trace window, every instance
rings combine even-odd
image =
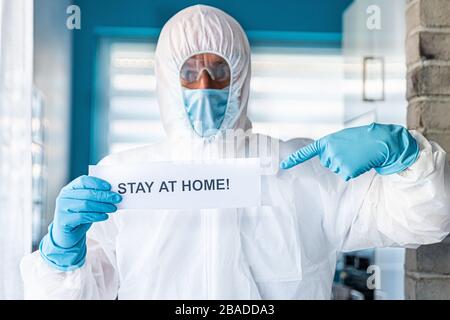
[[[101,102],[98,107],[102,110],[96,120],[100,121],[100,131],[104,134],[103,138],[106,145],[105,154],[116,152],[129,148],[158,141],[164,138],[164,133],[159,114],[159,110],[155,94],[156,86],[154,71],[154,58],[155,44],[150,43],[118,42],[105,42],[101,51],[102,65],[100,76],[100,91]],[[104,145],[100,149],[104,150]]]
[[[337,130],[343,127],[343,91],[341,87],[343,79],[342,57],[338,49],[312,49],[257,47],[252,49],[252,75],[250,99],[248,112],[255,132],[268,134],[285,139],[296,137],[304,137],[317,138]],[[122,41],[104,41],[101,47],[99,58],[101,63],[98,109],[95,119],[97,128],[97,141],[101,141],[95,150],[102,150],[102,155],[161,140],[165,134],[159,118],[159,110],[155,94],[154,57],[155,43]]]
[[[271,135],[284,139],[299,137],[318,138],[324,135],[343,128],[343,105],[344,97],[342,87],[343,83],[343,71],[342,58],[339,50],[333,49],[266,48],[261,47],[252,48],[252,70],[251,91],[249,105],[249,116],[253,123],[254,131]]]

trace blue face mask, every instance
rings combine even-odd
[[[194,131],[201,137],[207,137],[215,134],[218,130],[223,122],[228,103],[229,89],[189,89],[183,88],[183,96],[185,108]]]

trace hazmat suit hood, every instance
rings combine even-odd
[[[156,89],[160,112],[164,128],[169,138],[182,139],[188,137],[199,139],[206,139],[195,134],[186,112],[183,101],[182,88],[180,81],[180,70],[184,62],[191,56],[201,53],[213,53],[219,55],[227,61],[231,71],[230,92],[224,119],[219,129],[219,133],[229,129],[241,129],[246,130],[251,128],[251,124],[247,116],[247,109],[251,71],[250,62],[250,47],[245,32],[236,20],[219,9],[203,5],[195,5],[182,10],[172,17],[163,27],[157,45],[155,56]]]

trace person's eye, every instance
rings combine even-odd
[[[230,76],[229,71],[227,66],[223,66],[225,67],[220,67],[215,69],[215,76],[216,80],[221,81],[228,80]]]
[[[196,80],[196,73],[194,71],[190,70],[185,70],[182,74],[182,79],[188,82],[195,82]]]

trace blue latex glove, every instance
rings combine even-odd
[[[319,156],[321,164],[340,176],[346,181],[356,177],[374,168],[379,174],[386,175],[400,172],[404,170],[415,162],[419,153],[419,147],[413,136],[403,127],[398,125],[386,125],[374,123],[368,126],[349,128],[324,137],[302,148],[288,156],[279,166],[283,169],[288,169],[315,157]]]
[[[117,211],[115,204],[119,203],[123,199],[120,195],[111,191],[111,185],[107,182],[98,178],[87,176],[81,176],[73,181],[63,188],[56,200],[56,205],[54,217],[54,221],[50,224],[48,233],[42,240],[40,244],[40,252],[42,257],[52,266],[65,271],[73,270],[82,266],[85,260],[86,252],[86,233],[93,223],[109,219],[107,214]]]

